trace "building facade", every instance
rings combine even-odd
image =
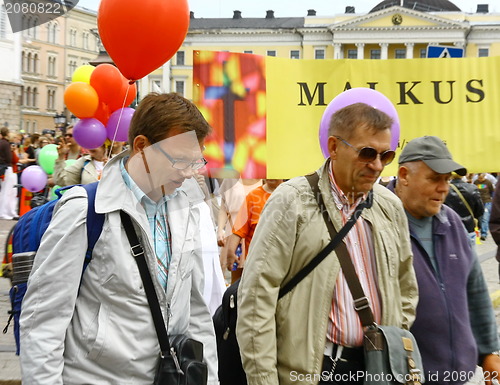
[[[490,13],[488,5],[479,5],[475,13],[466,13],[447,0],[426,0],[418,1],[384,0],[366,14],[357,14],[354,7],[346,7],[345,13],[332,16],[318,16],[314,10],[308,10],[305,17],[279,18],[270,10],[263,12],[263,18],[245,18],[240,11],[234,11],[233,18],[196,18],[192,12],[189,31],[183,45],[174,57],[160,69],[151,74],[141,85],[141,96],[150,91],[158,90],[179,92],[188,98],[192,98],[192,78],[193,50],[229,51],[296,59],[369,59],[374,60],[416,58],[426,58],[428,46],[443,46],[463,49],[465,57],[500,56],[500,14]]]
[[[71,77],[76,68],[91,61],[98,54],[98,40],[90,31],[96,28],[96,12],[82,8],[75,7],[70,12],[47,23],[40,25],[35,25],[16,34],[22,39],[22,49],[20,55],[20,63],[17,68],[21,70],[22,86],[20,128],[27,133],[41,132],[45,129],[54,129],[54,117],[58,114],[63,114],[69,121],[70,115],[64,105],[64,89],[71,81]]]
[[[22,90],[21,67],[21,36],[19,33],[15,34],[12,31],[4,4],[0,4],[0,9],[0,103],[0,126],[7,126],[10,130],[18,131],[21,126],[21,100]]]

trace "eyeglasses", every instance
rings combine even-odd
[[[73,136],[73,134],[68,134],[70,133],[66,134],[65,133],[64,137],[68,137],[72,138]]]
[[[172,164],[172,167],[179,170],[184,170],[190,168],[194,170],[200,169],[205,166],[208,162],[205,158],[201,158],[194,161],[189,161],[181,159],[176,159],[172,157],[166,152],[158,145],[156,143],[152,145],[154,146],[160,150],[160,152],[166,156]]]
[[[352,145],[342,138],[338,136],[333,136],[340,140],[345,144],[350,147],[358,153],[358,160],[365,163],[369,163],[375,161],[377,158],[377,156],[380,156],[380,160],[383,166],[387,166],[389,164],[394,160],[395,156],[395,151],[389,150],[383,151],[385,152],[378,153],[377,150],[371,147],[367,147],[357,148]]]

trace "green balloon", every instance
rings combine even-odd
[[[38,161],[43,170],[48,174],[53,174],[55,162],[58,157],[57,145],[53,144],[48,144],[41,149],[39,154]]]
[[[58,185],[56,185],[52,187],[50,195],[50,200],[54,200],[58,198],[58,197],[55,192],[56,192],[57,188],[58,189],[62,187]]]
[[[66,163],[65,162],[65,167],[66,167],[70,166],[76,162],[76,159],[69,159],[65,161]]]

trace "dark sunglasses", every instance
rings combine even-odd
[[[369,163],[375,161],[377,158],[377,156],[380,156],[380,160],[383,166],[387,166],[389,164],[394,160],[395,156],[395,151],[389,150],[383,151],[385,152],[378,153],[377,150],[371,147],[367,147],[357,148],[352,145],[342,138],[338,136],[333,136],[340,140],[345,144],[350,147],[358,153],[358,160],[364,163]]]
[[[64,137],[71,137],[69,138],[73,137],[73,134],[65,134]]]

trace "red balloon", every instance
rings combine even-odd
[[[110,110],[107,104],[105,103],[99,103],[99,106],[93,117],[94,118],[98,120],[104,125],[106,125],[110,117]]]
[[[100,38],[109,55],[123,75],[128,79],[133,80],[140,79],[161,66],[174,55],[182,44],[187,34],[189,26],[189,8],[187,0],[142,0],[138,2],[134,0],[102,0],[100,4],[97,21]]]
[[[99,96],[100,102],[109,103],[115,99],[117,93],[122,89],[123,77],[119,70],[114,66],[110,64],[99,64],[93,71],[90,77],[90,84],[95,90]]]
[[[128,107],[136,97],[137,91],[136,83],[130,85],[128,80],[122,76],[123,81],[122,86],[119,92],[117,92],[113,100],[108,103],[110,112],[111,113],[121,108]]]

